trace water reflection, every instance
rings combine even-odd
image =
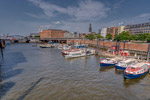
[[[128,87],[135,85],[148,86],[145,84],[137,84],[139,83],[144,80],[144,79],[148,74],[148,73],[144,75],[139,78],[133,79],[124,79],[123,83],[126,88],[130,88]]]
[[[100,67],[99,71],[102,72],[106,72],[114,68],[114,66],[110,66],[108,67]]]
[[[17,75],[21,73],[22,71],[23,73],[23,69],[18,69],[10,71],[9,71],[6,73],[4,73],[3,77],[3,81],[4,80]]]
[[[13,82],[6,82],[4,83],[0,83],[0,100],[1,100],[4,95],[16,84]]]
[[[2,77],[3,81],[5,79],[9,79],[7,78],[13,77],[21,73],[22,71],[23,73],[23,69],[19,68],[20,69],[14,69],[14,67],[15,67],[20,63],[28,62],[27,61],[25,57],[22,53],[23,52],[7,52],[9,53],[5,53],[4,61],[2,62],[2,66],[3,72],[1,73],[3,73]]]
[[[40,83],[38,82],[40,82],[45,78],[43,77],[41,78],[34,83],[30,88],[23,93],[24,94],[20,96],[17,100],[23,100],[35,87],[36,86]]]
[[[117,70],[115,67],[115,74],[122,75],[123,75],[124,71],[125,70]]]
[[[2,69],[0,64],[0,84],[2,81]]]

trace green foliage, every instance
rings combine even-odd
[[[138,40],[137,36],[134,34],[132,36],[132,33],[129,37],[129,40]]]
[[[108,40],[112,39],[112,35],[111,34],[107,34],[106,37],[106,39],[110,39]]]
[[[118,41],[122,40],[121,39],[120,35],[116,34],[114,40]]]
[[[123,40],[135,40],[136,39],[136,35],[132,35],[128,33],[130,32],[126,32],[124,31],[119,34],[115,35],[115,38],[114,39],[118,41]]]
[[[95,34],[86,35],[86,37],[85,38],[90,40],[104,38],[100,35],[95,33]]]
[[[33,38],[37,39],[41,37],[40,36],[36,36]]]
[[[138,35],[138,40],[141,40],[142,42],[146,41],[149,34],[145,33],[141,34]]]
[[[129,40],[129,36],[130,36],[129,32],[127,32],[123,31],[123,32],[119,34],[122,41],[123,40]]]
[[[147,37],[147,42],[150,43],[150,32]]]

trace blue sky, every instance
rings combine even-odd
[[[139,23],[148,22],[150,17],[150,0],[0,0],[0,34],[6,34],[13,35],[11,34],[22,35],[27,35],[31,33],[38,32],[38,27],[42,25],[49,25],[49,27],[44,27],[46,28],[59,29],[67,30],[71,32],[73,31],[80,32],[88,32],[89,23],[92,23],[92,27],[94,32],[98,32],[99,29],[105,27],[117,26],[120,23],[124,23],[124,25],[131,24]],[[45,28],[40,28],[43,29]]]

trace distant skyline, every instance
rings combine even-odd
[[[60,29],[67,30],[71,32],[88,32],[90,22],[92,25],[92,31],[97,33],[99,29],[107,27],[117,26],[122,24],[126,25],[139,23],[150,22],[150,8],[149,3],[150,5],[150,0],[1,0],[0,3],[0,34],[19,35],[28,35],[31,33],[37,33],[38,31],[38,27],[42,25],[49,25],[51,26],[47,28],[56,29]]]

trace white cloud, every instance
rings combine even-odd
[[[88,20],[99,19],[103,18],[107,16],[107,13],[110,9],[106,7],[105,6],[103,3],[95,1],[89,0],[84,0],[83,2],[83,0],[78,3],[78,7],[74,6],[70,6],[65,8],[49,3],[41,0],[27,0],[31,2],[38,7],[40,7],[44,12],[47,16],[52,17],[56,16],[56,13],[55,12],[68,15],[78,21],[83,21]]]
[[[55,21],[57,22],[54,22],[52,23],[57,25],[62,23],[59,21]]]
[[[124,18],[116,20],[114,20],[108,23],[103,23],[103,26],[101,27],[110,27],[117,26],[120,24],[118,23],[123,23],[125,25],[131,24],[135,24],[149,22],[150,14],[150,13],[145,13],[132,17],[128,18]]]
[[[112,8],[119,8],[124,1],[125,0],[121,0],[112,6],[114,7]]]

